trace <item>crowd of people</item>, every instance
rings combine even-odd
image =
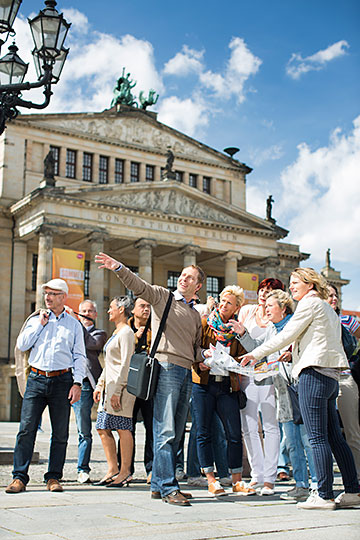
[[[18,374],[28,364],[28,374],[14,456],[13,480],[6,489],[7,494],[24,492],[29,481],[28,473],[41,415],[48,405],[52,431],[48,467],[44,480],[49,491],[60,491],[68,437],[70,412],[73,406],[78,432],[78,483],[121,489],[133,481],[135,448],[135,428],[140,410],[146,430],[144,464],[152,498],[177,506],[190,506],[193,495],[182,491],[179,483],[184,477],[182,462],[185,428],[191,410],[192,424],[188,448],[187,469],[189,486],[203,487],[211,497],[223,497],[229,485],[232,493],[243,496],[272,496],[277,479],[288,480],[291,470],[296,484],[279,495],[281,499],[293,501],[302,509],[332,509],[360,505],[360,455],[359,390],[351,372],[343,344],[348,332],[355,343],[360,336],[360,324],[353,318],[341,318],[338,308],[338,291],[311,268],[298,268],[291,274],[289,295],[280,279],[268,278],[259,283],[257,304],[244,305],[244,291],[236,285],[225,287],[216,303],[211,297],[206,305],[199,305],[198,294],[206,277],[202,269],[194,265],[182,269],[171,303],[167,321],[158,346],[159,377],[154,397],[150,400],[137,399],[127,391],[127,377],[133,352],[149,351],[151,340],[157,333],[169,294],[167,288],[147,283],[116,259],[101,252],[95,259],[101,269],[111,270],[135,296],[134,303],[128,296],[115,296],[109,304],[108,315],[115,328],[111,336],[96,328],[97,304],[91,300],[81,302],[77,316],[66,304],[68,285],[56,277],[43,285],[45,307],[29,317],[20,332],[15,353]],[[98,403],[96,426],[105,454],[107,469],[101,479],[91,483],[90,466],[92,439],[91,409]],[[238,367],[217,372],[215,358],[219,349]],[[335,498],[333,487],[334,458],[341,473],[344,491]],[[243,464],[247,459],[250,469],[250,482],[243,480]],[[103,369],[98,359],[101,352],[105,355]]]

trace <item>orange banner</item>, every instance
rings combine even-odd
[[[60,278],[65,280],[69,288],[69,293],[65,304],[71,307],[74,311],[78,311],[79,305],[84,299],[84,278],[85,256],[85,252],[57,248],[53,248],[53,263],[52,278]]]
[[[253,273],[237,272],[238,281],[238,285],[243,288],[245,296],[245,303],[257,303],[257,291],[259,280],[258,275]]]

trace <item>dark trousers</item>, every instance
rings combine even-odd
[[[147,474],[151,473],[153,461],[153,429],[152,425],[153,419],[153,400],[145,400],[138,398],[136,398],[133,411],[133,431],[134,445],[131,468],[131,472],[133,475],[135,468],[134,464],[135,458],[136,426],[139,413],[140,411],[141,413],[144,423],[145,431],[144,466]],[[120,445],[118,441],[118,453],[117,451],[119,467],[121,467],[121,456]]]
[[[22,405],[20,425],[14,452],[14,460],[13,477],[19,479],[25,484],[29,482],[28,470],[32,457],[38,426],[44,409],[48,406],[52,430],[48,467],[48,471],[44,476],[45,482],[51,478],[61,480],[65,460],[69,429],[70,406],[68,395],[73,382],[71,371],[52,378],[30,372]]]
[[[242,438],[240,413],[237,393],[231,392],[230,383],[230,378],[226,377],[222,382],[215,382],[210,375],[208,385],[202,385],[193,383],[192,392],[192,406],[197,428],[197,448],[200,465],[206,472],[214,472],[214,459],[211,442],[211,436],[214,413],[218,414],[224,427],[226,438],[228,443],[227,448],[228,465],[231,473],[237,473],[242,472]]]
[[[349,493],[359,493],[359,487],[355,465],[351,450],[342,435],[336,408],[336,400],[340,384],[334,379],[326,376],[311,368],[306,368],[300,372],[298,391],[300,408],[305,427],[313,453],[318,484],[318,491],[321,498],[330,499],[334,498],[333,487],[333,465],[332,454],[334,455],[342,476],[345,491]]]

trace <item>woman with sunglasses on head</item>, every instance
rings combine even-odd
[[[135,348],[135,336],[127,322],[133,308],[131,299],[125,296],[114,297],[110,304],[108,312],[110,321],[114,323],[116,327],[114,333],[108,340],[104,347],[105,357],[105,366],[94,391],[94,401],[99,403],[96,425],[104,450],[108,466],[107,472],[103,479],[94,485],[112,488],[121,488],[128,485],[132,479],[131,468],[133,445],[133,438],[132,434],[133,424],[132,417],[135,397],[128,393],[126,387],[130,361]],[[121,458],[121,468],[119,472],[115,440],[112,431],[117,431],[120,439]]]
[[[261,384],[257,384],[253,377],[241,376],[241,386],[247,397],[247,403],[245,408],[241,410],[241,415],[244,440],[251,470],[251,481],[249,485],[257,490],[259,495],[273,495],[278,463],[280,444],[280,431],[276,416],[275,393],[273,382],[271,378]],[[246,329],[253,339],[261,338],[265,333],[269,323],[265,310],[265,305],[268,294],[274,290],[284,290],[284,285],[279,279],[267,278],[260,282],[258,289],[258,303],[245,305],[241,308],[238,319]],[[261,411],[262,428],[264,433],[263,446],[259,431],[259,411]]]
[[[241,365],[254,364],[266,356],[291,344],[292,348],[293,377],[299,379],[298,388],[300,410],[313,452],[318,483],[318,490],[313,490],[306,501],[297,503],[299,508],[308,509],[333,510],[337,507],[351,507],[360,505],[359,485],[353,456],[349,447],[342,435],[336,408],[336,399],[338,394],[340,370],[349,367],[341,342],[341,333],[340,322],[337,315],[327,302],[328,292],[325,279],[311,268],[298,268],[292,272],[290,280],[290,290],[293,297],[298,303],[295,313],[282,332],[244,356]],[[341,473],[345,491],[334,500],[333,483],[333,453]]]
[[[359,410],[359,389],[351,373],[350,369],[345,369],[341,371],[339,383],[339,394],[337,400],[337,404],[341,419],[344,429],[346,440],[353,454],[357,471],[358,479],[360,484],[360,439]],[[327,301],[340,317],[340,311],[338,307],[338,289],[333,285],[329,285],[328,288],[329,295]]]

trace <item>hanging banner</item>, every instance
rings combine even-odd
[[[85,252],[57,248],[53,248],[53,263],[52,278],[60,278],[65,280],[69,288],[69,293],[65,304],[71,307],[74,311],[78,311],[79,305],[84,299],[84,278],[85,256]]]
[[[238,285],[243,288],[245,296],[245,301],[248,305],[248,303],[257,303],[257,291],[258,287],[259,279],[257,274],[241,272],[237,272],[237,277]]]

